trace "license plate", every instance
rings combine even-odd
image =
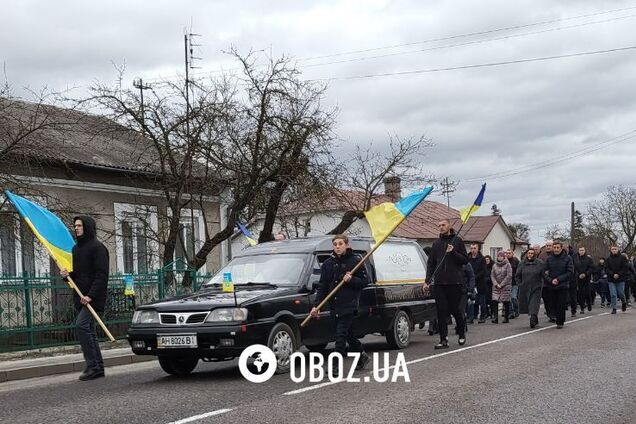
[[[172,334],[166,335],[157,336],[157,347],[160,348],[182,347],[191,348],[195,348],[198,346],[197,342],[197,338],[196,334]]]

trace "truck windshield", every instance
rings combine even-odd
[[[233,259],[224,267],[215,274],[203,287],[219,285],[223,282],[224,273],[231,273],[233,283],[236,285],[251,283],[267,283],[275,285],[298,285],[305,265],[310,255],[306,254],[265,254],[261,255],[257,255],[238,257]]]

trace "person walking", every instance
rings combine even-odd
[[[578,286],[576,277],[573,268],[568,291],[568,296],[569,304],[571,312],[571,317],[576,317],[578,304]],[[572,245],[568,245],[567,252],[574,264],[575,254]],[[566,310],[568,309],[566,304]]]
[[[576,278],[577,284],[578,303],[581,309],[581,314],[585,314],[585,307],[587,306],[588,311],[592,310],[591,288],[590,284],[592,272],[594,267],[592,258],[586,254],[586,249],[582,246],[578,248],[578,253],[574,259],[574,273]]]
[[[533,247],[527,250],[525,257],[520,263],[515,276],[519,290],[519,312],[522,314],[528,314],[530,319],[530,327],[535,328],[538,323],[538,314],[540,306],[543,282],[544,262],[537,258],[537,253]]]
[[[550,297],[552,293],[548,285],[544,284],[542,291],[542,297],[544,304],[546,314],[550,322],[556,322],[556,319],[554,311],[552,311],[552,300]],[[539,255],[539,259],[546,263],[548,258],[552,255],[553,247],[553,240],[547,240],[544,247]]]
[[[611,302],[610,297],[607,272],[605,264],[605,258],[600,258],[598,264],[595,269],[593,273],[593,278],[595,281],[597,290],[601,299],[601,308],[605,308],[607,303],[608,308]]]
[[[544,282],[549,291],[548,300],[550,304],[550,309],[555,315],[556,324],[558,329],[563,328],[568,301],[569,287],[574,269],[572,259],[563,248],[561,241],[554,241],[552,248],[552,255],[547,258],[545,266],[544,278]]]
[[[497,253],[497,259],[495,264],[492,269],[491,278],[493,286],[492,293],[492,306],[494,318],[492,319],[492,323],[498,323],[498,312],[499,302],[503,303],[503,323],[508,323],[510,316],[510,309],[512,285],[513,274],[512,273],[512,268],[506,256],[505,252],[501,251]]]
[[[95,320],[87,306],[91,305],[97,313],[103,313],[107,298],[107,289],[109,274],[109,254],[106,248],[96,237],[96,224],[94,218],[87,216],[78,216],[73,219],[74,232],[77,242],[72,251],[73,271],[60,270],[61,276],[65,279],[70,276],[83,294],[81,298],[77,293],[73,293],[74,306],[77,314],[76,321],[76,334],[81,346],[85,362],[85,369],[78,378],[82,381],[91,380],[105,376],[103,359],[97,337]]]
[[[469,262],[463,265],[464,275],[464,279],[465,293],[463,301],[462,301],[465,312],[465,316],[466,324],[474,324],[474,304],[476,296],[475,293],[476,280],[474,270]]]
[[[518,266],[519,266],[520,260],[514,256],[514,252],[509,248],[506,252],[506,256],[511,266],[512,270],[512,277],[513,275],[511,290],[511,306],[510,317],[511,319],[519,317],[518,289],[518,287],[514,277],[516,274]]]
[[[616,314],[617,302],[617,298],[620,298],[622,304],[621,311],[626,311],[627,304],[624,291],[625,284],[629,271],[629,261],[624,255],[620,253],[618,246],[611,246],[610,251],[610,255],[606,258],[605,262],[608,279],[608,283],[611,302],[612,314]]]
[[[464,311],[461,309],[463,296],[465,292],[464,283],[464,274],[463,265],[469,262],[464,242],[455,232],[448,219],[443,219],[438,222],[440,237],[434,241],[431,247],[431,253],[428,258],[426,281],[433,286],[433,290],[437,312],[437,322],[441,341],[435,346],[435,350],[448,348],[448,319],[451,314],[455,319],[456,325],[459,331],[458,344],[462,345],[466,344]]]
[[[470,251],[468,260],[475,274],[475,282],[477,291],[476,300],[476,304],[477,308],[475,309],[479,323],[485,323],[488,315],[487,309],[487,305],[490,301],[488,294],[488,289],[487,285],[490,280],[486,262],[486,260],[480,251],[479,244],[473,243],[470,247]]]

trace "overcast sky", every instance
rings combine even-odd
[[[608,1],[503,0],[493,1],[273,1],[35,1],[3,1],[0,30],[0,55],[9,82],[20,93],[22,87],[62,89],[71,86],[80,91],[95,81],[114,81],[113,63],[126,64],[127,85],[135,78],[173,77],[183,71],[183,36],[185,27],[200,35],[201,74],[235,67],[222,52],[234,44],[240,51],[265,49],[275,56],[284,54],[297,58],[305,79],[329,79],[326,105],[339,107],[337,135],[347,141],[383,145],[389,132],[405,137],[426,135],[436,144],[422,160],[428,172],[461,181],[450,205],[459,208],[472,202],[483,180],[489,184],[481,214],[489,214],[492,202],[499,206],[508,222],[523,222],[531,225],[533,241],[541,241],[546,225],[568,223],[571,200],[582,211],[611,184],[634,184],[633,171],[636,160],[636,138],[617,138],[636,129],[636,49],[505,65],[450,70],[446,68],[567,55],[636,46],[636,1]],[[353,79],[348,77],[440,69],[446,70]],[[527,172],[515,172],[540,163],[550,165]],[[588,154],[574,154],[589,147]],[[546,161],[565,158],[555,163]]]

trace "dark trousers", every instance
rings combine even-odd
[[[460,336],[464,336],[466,325],[464,315],[462,308],[462,296],[464,296],[464,287],[462,284],[448,285],[442,285],[436,284],[434,287],[434,295],[436,304],[439,332],[441,340],[446,340],[448,336],[448,319],[451,314],[454,318]]]
[[[566,300],[565,310],[566,309],[567,311],[568,307],[567,303],[568,303],[572,313],[576,313],[577,309],[578,295],[578,287],[576,283],[577,282],[570,281],[570,283],[568,291],[568,300]]]
[[[364,350],[360,341],[354,336],[353,329],[353,324],[354,316],[353,312],[351,313],[340,314],[332,312],[335,322],[336,329],[335,334],[335,351],[346,357],[346,346],[349,345],[349,351],[356,352],[363,352]]]
[[[542,297],[544,304],[546,315],[552,320],[555,316],[554,311],[552,308],[551,298],[550,294],[551,290],[547,287],[543,287],[542,290]]]
[[[550,305],[550,310],[555,312],[554,313],[557,325],[563,325],[565,321],[565,314],[567,307],[569,295],[569,290],[565,289],[559,290],[548,290],[548,302]]]
[[[503,305],[502,316],[505,320],[510,318],[511,316],[511,302],[501,302]],[[498,314],[499,302],[493,300],[492,303],[493,316],[493,320],[494,320],[498,321]]]
[[[86,307],[82,307],[76,318],[76,334],[81,346],[87,369],[92,369],[103,370],[104,366],[102,356],[97,338],[95,320],[88,309]]]
[[[591,307],[592,303],[590,284],[587,280],[578,280],[578,290],[577,294],[578,298],[578,303],[581,309],[585,309],[585,306]]]
[[[486,297],[487,295],[482,293],[482,294],[478,293],[477,295],[476,302],[475,314],[477,314],[477,306],[479,311],[479,315],[478,316],[480,320],[484,320],[488,317],[487,302]]]

